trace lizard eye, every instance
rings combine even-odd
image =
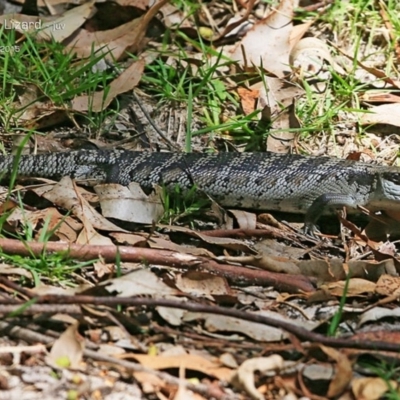
[[[391,183],[396,184],[400,185],[400,174],[397,172],[386,172],[382,174],[382,179],[388,181],[393,182]]]

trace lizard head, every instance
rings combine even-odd
[[[377,185],[376,192],[374,197],[380,197],[381,201],[388,201],[392,203],[397,206],[397,201],[399,206],[395,208],[400,208],[400,175],[398,172],[390,171],[385,171],[377,174]]]

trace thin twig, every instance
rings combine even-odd
[[[69,305],[57,304],[33,304],[28,308],[18,312],[18,316],[26,316],[44,313],[48,314],[52,314],[63,313],[69,315],[78,315],[82,314],[82,310],[78,305],[74,305],[68,304]],[[0,314],[2,316],[17,312],[21,305],[21,301],[17,304],[0,304]]]
[[[207,313],[226,316],[267,325],[281,329],[296,336],[298,338],[304,341],[309,341],[322,344],[336,348],[349,348],[369,350],[394,351],[397,352],[400,350],[400,345],[396,343],[377,341],[366,341],[352,340],[348,338],[339,338],[327,337],[321,334],[315,333],[292,323],[257,314],[249,313],[244,311],[215,306],[212,306],[190,302],[182,302],[164,299],[158,299],[123,297],[115,297],[111,296],[99,297],[80,295],[66,296],[68,295],[44,295],[35,298],[37,304],[47,303],[62,304],[91,304],[111,306],[132,306],[167,307],[186,310],[201,313]]]

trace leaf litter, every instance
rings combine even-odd
[[[29,246],[32,240],[48,236],[52,239],[41,251],[53,254],[52,241],[63,245],[66,253],[76,244],[74,256],[79,260],[80,251],[108,246],[116,248],[113,263],[98,254],[96,264],[82,269],[76,284],[90,286],[80,293],[87,298],[104,298],[104,305],[85,304],[77,293],[57,299],[66,306],[67,300],[78,305],[81,324],[66,322],[50,335],[34,336],[46,326],[39,321],[30,321],[25,331],[10,331],[9,338],[2,338],[2,350],[13,354],[9,341],[42,342],[48,344],[56,337],[48,356],[26,352],[16,361],[3,360],[2,388],[10,396],[23,398],[17,386],[31,384],[40,398],[47,391],[52,399],[77,395],[110,398],[120,391],[128,398],[189,398],[195,393],[198,398],[280,398],[280,392],[293,398],[321,396],[327,398],[380,398],[387,390],[398,391],[396,380],[361,375],[358,363],[366,354],[354,344],[363,336],[378,361],[398,363],[397,353],[375,350],[398,343],[396,332],[399,264],[388,221],[378,214],[364,231],[340,216],[342,244],[330,233],[324,241],[304,237],[295,224],[286,225],[264,216],[232,210],[238,228],[232,229],[232,218],[220,212],[218,223],[191,220],[189,226],[160,224],[161,211],[151,211],[142,219],[144,212],[128,204],[117,188],[107,193],[107,205],[100,196],[87,195],[70,180],[64,179],[54,187],[28,189],[34,201],[25,196],[23,209],[18,198],[11,204],[3,229]],[[346,157],[355,152],[358,159],[367,155],[378,161],[393,161],[397,143],[396,132],[386,138],[366,131],[361,148],[350,141],[346,129],[333,140],[325,133],[299,143],[296,131],[308,124],[294,111],[310,88],[316,97],[324,97],[335,74],[343,77],[349,73],[349,60],[367,80],[363,83],[369,90],[356,94],[363,107],[356,112],[350,109],[337,123],[351,123],[350,134],[357,124],[398,126],[396,92],[399,82],[378,64],[349,56],[352,45],[345,41],[333,44],[320,37],[303,37],[327,28],[315,17],[300,24],[293,23],[297,3],[291,0],[282,0],[273,7],[262,9],[254,2],[221,8],[228,18],[221,19],[210,3],[203,4],[199,32],[215,41],[217,49],[237,61],[231,68],[250,74],[261,69],[265,75],[263,82],[234,84],[226,77],[223,86],[239,97],[243,115],[259,112],[259,120],[270,125],[270,134],[263,145],[268,150],[286,152],[291,149],[316,153],[325,142],[325,153]],[[142,9],[142,16],[123,21],[115,16],[115,26],[99,30],[94,17],[101,7],[92,1],[57,14],[58,1],[45,1],[53,10],[53,16],[45,18],[20,14],[1,16],[0,23],[12,20],[17,23],[44,21],[34,40],[59,42],[78,59],[86,60],[94,48],[102,52],[109,66],[135,52],[139,59],[132,62],[104,88],[93,93],[73,97],[68,110],[62,109],[35,87],[27,85],[18,97],[16,124],[37,129],[50,128],[87,111],[102,112],[133,89],[141,85],[145,68],[156,59],[150,52],[161,52],[161,42],[145,36],[156,16],[173,29],[196,30],[193,20],[167,1],[149,4],[145,1],[119,1],[118,6]],[[35,277],[5,263],[0,274],[10,277],[1,281],[4,300],[1,305],[15,305],[15,318],[2,321],[4,329],[29,316],[29,311],[40,313],[40,306],[56,304],[52,293],[33,293],[17,284]],[[248,321],[243,318],[205,312],[201,307],[209,304],[272,319],[278,326]],[[338,314],[341,318],[335,334],[347,340],[346,347],[335,337],[317,340],[313,333],[326,332]],[[119,328],[128,341],[123,344],[108,334],[110,326]],[[134,299],[145,297],[154,301],[153,307],[135,306]],[[159,299],[175,302],[182,309],[156,305]],[[138,261],[132,265],[123,256],[134,250]],[[59,371],[58,380],[64,387],[54,388],[53,371]],[[386,27],[393,36],[393,29],[382,7]],[[192,226],[202,222],[207,225],[203,233]],[[233,45],[218,44],[228,37],[235,40]],[[230,354],[234,361],[225,366],[224,354]],[[193,47],[189,66],[199,56]],[[251,282],[243,274],[244,268],[252,272]],[[46,322],[60,323],[52,313]],[[257,231],[265,236],[265,243],[257,238]],[[308,290],[299,289],[303,282],[309,283]],[[260,284],[267,275],[271,285]],[[29,33],[20,28],[22,40]],[[94,325],[99,335],[89,334]],[[38,199],[52,203],[39,206]],[[291,331],[286,324],[303,329]],[[194,311],[187,307],[194,304],[200,306]],[[186,379],[195,375],[197,384]],[[106,300],[114,297],[116,302],[111,305]],[[41,368],[46,360],[52,367]],[[3,252],[7,243],[0,240]],[[66,29],[55,30],[62,23]],[[177,57],[169,55],[172,64]]]

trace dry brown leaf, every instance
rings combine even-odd
[[[363,113],[360,119],[360,123],[363,125],[378,124],[387,124],[400,127],[400,103],[392,103],[390,104],[386,104],[375,106],[370,108],[368,113]]]
[[[346,286],[346,281],[339,281],[334,283],[330,283],[325,286],[332,295],[340,297],[344,295],[348,297],[357,296],[364,294],[374,293],[376,286],[376,284],[367,280],[358,278],[351,278],[349,281],[348,287],[346,292],[344,291]]]
[[[136,87],[142,76],[145,65],[145,60],[139,60],[134,62],[125,70],[112,82],[107,86],[107,90],[96,92],[90,96],[85,95],[76,97],[72,100],[72,110],[80,112],[87,111],[90,109],[95,112],[99,112],[108,107],[112,100],[118,95],[129,91]]]
[[[158,221],[162,216],[164,212],[164,208],[161,199],[161,188],[156,188],[156,190],[148,196],[144,193],[139,184],[133,182],[127,187],[117,184],[106,184],[98,185],[94,188],[99,198],[103,216],[108,218],[112,218],[124,221],[143,224],[151,224]]]
[[[122,6],[128,6],[135,7],[139,9],[144,11],[148,9],[150,6],[154,4],[154,1],[150,0],[116,0],[116,3]]]
[[[357,400],[377,400],[382,399],[385,393],[388,392],[389,388],[388,383],[393,388],[398,388],[398,383],[392,380],[388,381],[381,378],[369,377],[362,377],[360,378],[355,378],[351,383],[352,391],[354,395]]]
[[[183,11],[177,9],[175,5],[166,3],[160,10],[163,16],[163,24],[168,28],[175,26],[179,26],[179,29],[186,28],[193,28],[193,26],[189,19],[187,15],[183,14]],[[120,1],[127,1],[125,0],[117,0]],[[132,0],[127,0],[130,1]]]
[[[30,289],[32,292],[39,296],[52,295],[73,295],[77,293],[79,289],[75,288],[62,288],[58,286],[52,286],[41,283],[40,285]],[[69,316],[63,321],[66,322],[73,323],[77,321],[73,319]]]
[[[35,129],[37,130],[42,129],[49,128],[62,123],[68,120],[68,114],[65,109],[58,109],[51,104],[50,104],[43,108],[39,106],[34,106],[37,113],[37,117],[22,124],[25,128],[30,129]]]
[[[190,254],[196,256],[203,256],[212,258],[216,256],[210,251],[199,246],[189,246],[186,244],[177,244],[169,240],[163,238],[151,237],[147,243],[150,248],[170,250],[175,251],[179,253],[183,253]]]
[[[223,247],[234,250],[237,250],[249,252],[253,254],[256,253],[252,247],[243,242],[243,241],[231,238],[225,238],[209,236],[188,228],[176,226],[172,226],[159,224],[158,226],[161,228],[165,228],[169,230],[177,232],[181,232],[189,234],[194,237],[196,237],[202,240],[206,243],[215,245]]]
[[[143,372],[133,372],[133,375],[136,380],[140,383],[143,393],[148,395],[152,393],[160,393],[160,389],[164,388],[168,386],[167,382],[163,380],[157,376],[151,373]]]
[[[183,292],[197,297],[204,296],[212,300],[214,295],[231,295],[231,291],[229,286],[225,278],[213,275],[209,273],[197,271],[188,271],[188,272],[177,276],[175,286]]]
[[[400,308],[390,309],[384,307],[380,307],[376,306],[376,307],[369,309],[362,314],[358,322],[358,325],[361,326],[367,323],[371,323],[371,322],[375,323],[380,320],[386,318],[399,318],[400,316]],[[386,340],[384,341],[389,341],[389,337],[384,339]]]
[[[242,108],[245,115],[248,115],[255,111],[257,100],[259,96],[259,90],[257,89],[253,90],[241,87],[240,86],[237,90],[238,94],[240,98]]]
[[[280,273],[285,273],[294,275],[301,274],[301,271],[298,266],[296,260],[285,257],[274,256],[270,256],[263,254],[259,256],[254,256],[252,261],[248,263],[257,267],[268,271]]]
[[[78,57],[83,58],[89,57],[94,50],[98,54],[104,54],[106,59],[110,61],[119,60],[123,58],[127,52],[134,53],[140,50],[143,45],[143,41],[148,25],[151,20],[158,12],[162,6],[166,4],[169,0],[162,0],[154,5],[141,17],[128,22],[113,29],[94,32],[90,32],[84,29],[80,29],[77,34],[72,38],[67,39],[64,43],[67,47],[67,51],[74,51]]]
[[[290,34],[290,49],[292,50],[302,38],[314,22],[315,21],[309,21],[304,23],[293,26],[292,30]]]
[[[256,229],[257,221],[257,214],[242,210],[228,210],[235,218],[236,221],[239,228],[244,229]]]
[[[348,265],[348,270],[351,277],[356,278],[363,278],[373,282],[379,281],[378,280],[382,274],[386,274],[396,276],[397,272],[392,258],[388,258],[379,262],[371,260],[349,260]]]
[[[256,341],[275,342],[279,342],[289,337],[285,332],[278,328],[272,327],[264,324],[246,321],[238,318],[229,317],[221,315],[216,315],[204,313],[197,313],[187,312],[183,318],[184,321],[188,321],[204,319],[205,328],[211,332],[230,332],[228,333],[236,332],[241,333]],[[261,315],[281,320],[287,320],[279,314],[274,312],[268,312]]]
[[[186,312],[183,317],[183,321],[190,321],[204,319],[205,327],[211,332],[239,332],[257,341],[275,342],[283,340],[287,338],[288,334],[280,329],[260,323],[246,321],[242,319],[220,315],[215,315],[206,313],[194,312]],[[262,311],[254,312],[254,314],[263,316],[281,321],[293,322],[290,318],[285,317],[278,313],[272,311],[264,310]],[[313,330],[320,324],[315,322],[302,320],[301,323],[304,329]]]
[[[353,375],[352,370],[352,365],[346,355],[340,351],[332,348],[320,345],[319,348],[330,358],[336,362],[336,370],[332,380],[329,385],[327,396],[329,398],[333,398],[342,394],[349,384],[351,380]]]
[[[387,259],[379,262],[368,260],[349,260],[347,267],[339,258],[332,258],[329,260],[311,260],[299,261],[295,264],[300,268],[302,274],[315,277],[321,282],[331,282],[346,279],[347,271],[353,279],[360,278],[370,281],[377,281],[382,274],[397,275],[393,259]],[[340,293],[343,286],[343,281],[337,289]],[[370,282],[370,284],[366,283],[367,286],[372,288],[373,282]],[[357,286],[355,281],[353,285]]]
[[[92,13],[94,9],[94,2],[93,0],[67,11],[59,17],[40,17],[21,14],[16,14],[0,15],[0,25],[3,25],[5,29],[14,29],[22,34],[27,33],[35,33],[37,39],[49,41],[52,37],[56,42],[61,42],[76,32],[77,29],[85,23]]]
[[[49,191],[43,194],[43,197],[57,205],[71,211],[77,217],[83,222],[88,220],[94,228],[106,231],[125,232],[125,230],[117,226],[109,221],[96,211],[84,198],[78,194],[81,190],[81,188],[77,188],[69,177],[64,177]]]
[[[65,332],[55,341],[51,349],[50,353],[46,358],[47,363],[54,367],[61,368],[71,368],[76,369],[81,367],[81,362],[85,345],[83,337],[78,333],[78,323],[75,323],[67,328]]]
[[[379,103],[400,103],[400,96],[390,93],[365,92],[359,96],[360,101],[370,103],[378,102]]]
[[[256,388],[254,383],[255,379],[254,376],[256,372],[266,373],[272,371],[278,371],[283,368],[284,364],[283,358],[279,355],[272,355],[268,357],[258,357],[246,360],[240,365],[236,373],[232,379],[232,384],[239,383],[250,396],[252,399],[261,400],[265,399],[264,395],[259,392]]]
[[[145,295],[169,296],[179,294],[179,291],[168,286],[152,272],[146,269],[138,269],[123,276],[101,283],[110,294],[116,292],[118,297]]]
[[[376,284],[375,292],[380,295],[386,296],[399,295],[400,298],[400,277],[396,276],[384,275],[382,275]]]
[[[6,275],[10,276],[12,275],[21,276],[26,278],[30,280],[34,278],[33,271],[30,271],[24,268],[19,268],[12,265],[7,264],[3,263],[0,263],[0,275]]]
[[[264,109],[262,108],[268,107],[270,111],[271,116],[276,116],[282,109],[282,107],[287,107],[291,105],[295,99],[304,93],[304,90],[297,85],[293,85],[285,82],[281,79],[270,77],[265,77],[263,82],[257,83],[251,86],[251,89],[258,90],[260,94],[258,108]]]
[[[20,125],[32,129],[38,129],[47,128],[66,121],[68,117],[66,110],[57,108],[38,87],[32,84],[27,84],[22,88],[18,86],[17,91],[18,101],[17,99],[12,103],[16,110],[15,115],[15,122]]]
[[[231,54],[231,58],[240,62],[241,66],[250,67],[254,66],[261,67],[270,72],[279,78],[283,78],[290,69],[289,64],[290,42],[290,37],[293,27],[292,21],[293,13],[293,0],[282,0],[276,9],[267,17],[254,25],[234,48]]]
[[[311,276],[317,278],[319,282],[329,282],[336,281],[340,279],[345,279],[346,273],[342,260],[338,258],[329,258],[331,259],[321,260],[316,259],[312,260],[304,260],[297,262],[297,265],[300,269],[301,273],[307,276]]]
[[[274,152],[287,153],[292,145],[295,137],[294,132],[287,131],[290,128],[296,128],[300,127],[298,120],[294,113],[294,106],[295,99],[305,92],[299,85],[291,85],[285,82],[281,79],[265,76],[263,82],[255,84],[250,87],[254,90],[259,90],[258,108],[262,110],[260,119],[266,123],[271,124],[272,128],[271,134],[267,137],[267,149]]]
[[[93,263],[93,269],[96,275],[96,277],[100,278],[104,278],[103,277],[110,274],[115,271],[115,267],[114,264],[108,264],[103,261],[104,260],[100,260]]]
[[[172,325],[173,326],[177,326],[177,327],[182,325],[183,318],[185,315],[187,311],[183,309],[175,309],[168,307],[157,306],[156,308],[157,312],[162,319],[168,322],[168,324]],[[186,298],[179,298],[171,296],[168,296],[168,299],[173,300],[181,301],[183,302],[187,301]]]
[[[84,213],[80,216],[82,216],[83,228],[80,232],[76,240],[76,244],[86,245],[90,244],[91,245],[112,245],[113,243],[111,239],[98,233],[95,229],[91,223],[89,219],[86,218]]]
[[[182,354],[178,356],[154,356],[129,354],[121,357],[124,358],[131,358],[135,359],[144,366],[158,370],[162,369],[177,368],[184,367],[187,369],[198,371],[210,376],[212,376],[224,381],[229,381],[233,373],[231,369],[221,366],[219,361],[215,362],[211,361],[200,356],[188,354]]]
[[[146,245],[147,241],[145,237],[138,234],[119,232],[111,232],[109,236],[113,237],[116,242],[120,244],[126,245],[130,245],[136,247],[142,247]]]
[[[54,207],[49,207],[45,209],[33,211],[17,208],[14,209],[12,214],[7,217],[7,222],[12,224],[19,223],[25,224],[29,222],[33,229],[40,228],[36,234],[37,238],[42,234],[44,229],[46,229],[46,233],[52,231],[53,235],[66,242],[72,242],[76,241],[77,233],[82,229],[82,225],[71,217],[63,215]]]
[[[308,37],[300,40],[293,48],[290,54],[289,59],[290,64],[296,74],[300,79],[316,77],[324,67],[326,62],[332,65],[333,61],[327,44],[321,40],[314,37]]]
[[[56,18],[52,17],[50,20],[44,19],[42,27],[38,33],[38,37],[43,40],[48,40],[52,39],[58,42],[62,42],[76,32],[86,21],[89,18],[93,15],[95,1],[93,0],[76,7],[72,8]]]

